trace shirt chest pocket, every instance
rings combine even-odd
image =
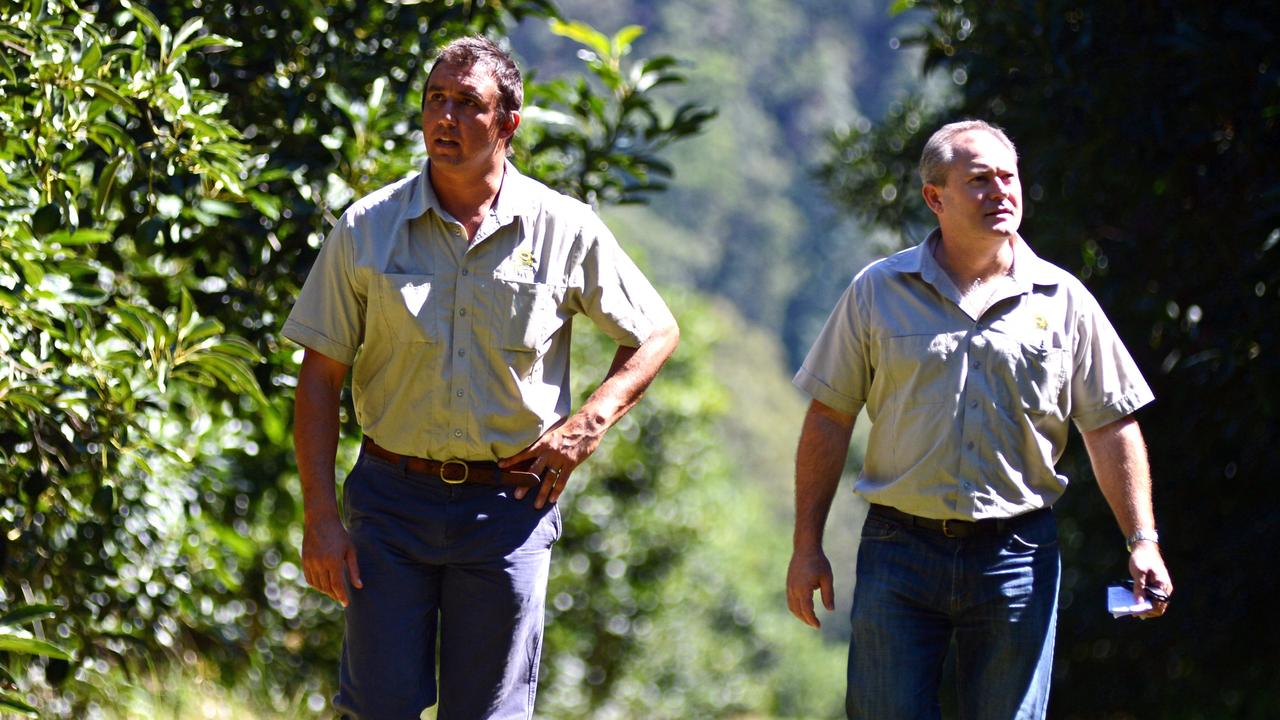
[[[500,341],[505,350],[540,354],[551,337],[563,325],[567,318],[562,316],[559,307],[564,297],[565,288],[549,284],[500,280],[498,298],[507,312]]]
[[[959,338],[957,334],[937,334],[888,337],[882,344],[882,357],[876,372],[890,379],[893,392],[905,406],[932,405],[954,401],[959,391],[959,364],[964,359],[958,355]]]
[[[1046,344],[1029,343],[1003,335],[992,335],[991,346],[999,373],[998,382],[993,383],[1000,391],[1011,396],[1004,399],[1010,408],[1021,406],[1027,413],[1036,414],[1056,413],[1059,409],[1059,402],[1067,371],[1066,361],[1068,356],[1066,350]]]
[[[1016,376],[1016,389],[1027,411],[1034,413],[1048,413],[1056,411],[1059,407],[1059,397],[1063,388],[1066,375],[1066,353],[1065,349],[1018,343],[1012,359]]]
[[[402,343],[436,343],[439,337],[438,309],[440,302],[433,274],[382,274],[377,276],[375,292],[371,293],[370,310],[382,327],[396,341]]]

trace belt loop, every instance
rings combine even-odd
[[[409,457],[401,455],[398,460],[397,465],[402,478],[407,477],[407,469]]]

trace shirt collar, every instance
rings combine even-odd
[[[490,211],[496,218],[500,225],[506,225],[516,218],[530,215],[535,204],[535,182],[520,173],[511,162],[507,161],[504,166],[504,173],[502,185]],[[429,159],[423,165],[416,182],[413,183],[410,196],[405,205],[404,220],[411,220],[421,216],[430,210],[443,217],[447,217],[448,213],[443,209],[431,184],[429,172]]]
[[[1054,286],[1059,283],[1058,276],[1052,265],[1037,256],[1026,241],[1019,234],[1014,244],[1014,263],[1011,275],[1020,289],[1029,292],[1035,286]],[[940,229],[935,228],[921,244],[898,253],[890,259],[890,266],[899,272],[919,274],[925,281],[937,286],[940,278],[945,277],[945,272],[937,262],[932,253],[934,247],[941,237]]]

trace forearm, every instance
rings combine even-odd
[[[295,400],[294,439],[296,457],[303,495],[305,519],[333,518],[338,514],[335,486],[336,453],[339,436],[339,420],[338,415],[341,393],[341,378],[336,381],[304,363],[304,369],[300,374]]]
[[[804,420],[796,458],[795,522],[793,545],[795,552],[808,552],[820,550],[826,521],[844,468],[855,418],[813,401]]]
[[[1130,416],[1100,428],[1082,433],[1097,482],[1113,513],[1123,535],[1128,537],[1140,529],[1150,530],[1156,528],[1152,503],[1152,483],[1146,447],[1138,424]]]

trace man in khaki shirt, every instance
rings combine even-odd
[[[938,718],[938,683],[947,649],[956,642],[960,716],[974,720],[1044,718],[1049,691],[1060,565],[1052,507],[1068,483],[1053,467],[1065,448],[1069,420],[1081,430],[1097,479],[1126,540],[1135,599],[1152,598],[1146,617],[1162,615],[1173,586],[1158,547],[1145,445],[1132,414],[1154,397],[1093,297],[1076,278],[1037,257],[1017,232],[1023,211],[1015,148],[1001,130],[978,120],[946,125],[929,139],[921,159],[924,198],[940,225],[922,244],[868,266],[854,278],[794,379],[813,398],[797,448],[795,545],[787,579],[788,606],[801,621],[818,628],[812,593],[818,589],[828,610],[833,609],[832,570],[821,548],[824,525],[842,471],[855,418],[864,407],[872,423],[864,466],[854,490],[871,503],[858,552],[846,705],[849,718]]]
[[[484,38],[463,38],[444,47],[431,69],[424,93],[422,123],[429,161],[422,173],[377,191],[349,207],[326,241],[283,330],[285,335],[306,347],[296,394],[295,441],[305,505],[303,564],[307,582],[344,605],[346,626],[335,708],[349,718],[414,718],[437,701],[440,720],[532,717],[550,550],[562,530],[556,502],[575,468],[593,454],[606,430],[634,405],[678,343],[678,328],[667,307],[589,207],[521,175],[504,159],[520,120],[521,73],[506,53]],[[620,344],[605,380],[581,408],[571,414],[568,382],[571,318],[583,314]],[[356,417],[364,433],[361,456],[343,484],[345,524],[339,514],[334,482],[340,390],[350,368]]]

